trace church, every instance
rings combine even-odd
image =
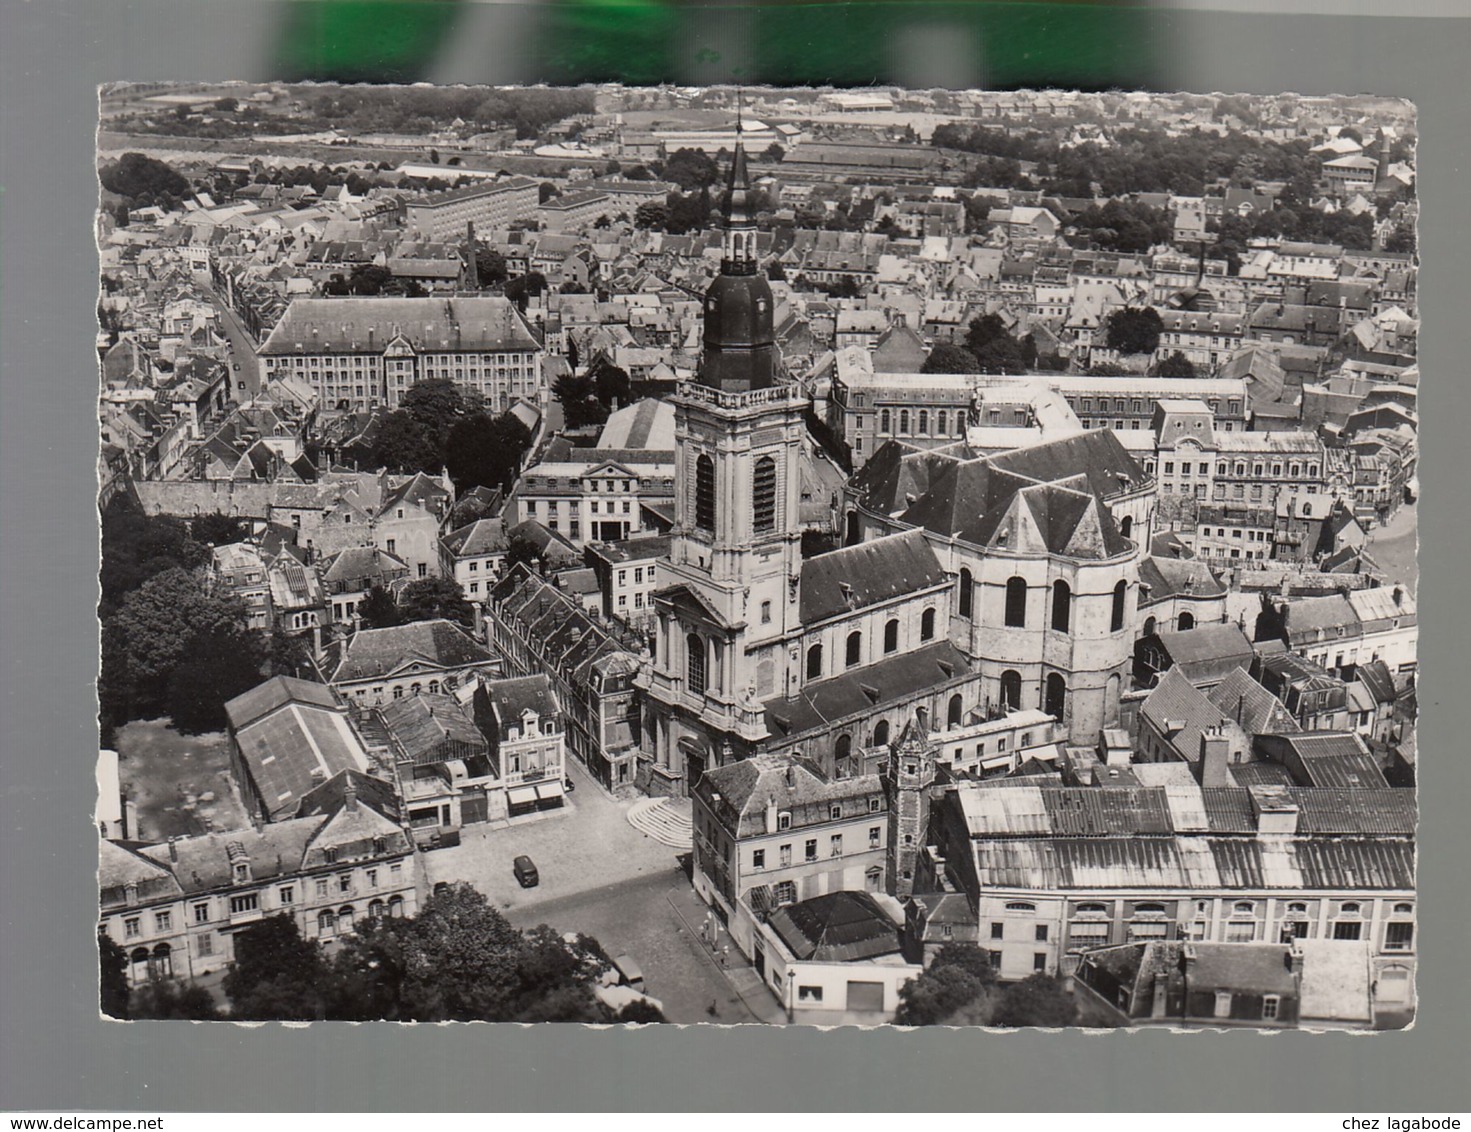
[[[762,754],[800,755],[833,780],[875,773],[888,757],[888,746],[918,710],[938,730],[997,716],[1010,709],[1041,709],[1061,721],[1071,741],[1092,743],[1099,729],[1117,724],[1119,697],[1130,668],[1139,596],[1138,564],[1153,520],[1154,482],[1106,430],[985,458],[958,444],[924,452],[894,440],[878,450],[844,492],[843,548],[803,559],[798,467],[805,438],[806,395],[784,370],[774,335],[772,289],[759,265],[745,151],[737,146],[730,173],[721,270],[705,296],[703,355],[696,379],[682,384],[676,397],[675,523],[655,602],[658,624],[653,659],[642,674],[644,755],[650,793],[686,796],[708,770]]]

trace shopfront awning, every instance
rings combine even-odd
[[[537,789],[532,786],[512,787],[508,792],[509,805],[521,805],[534,804],[537,799]]]
[[[541,800],[549,800],[562,797],[564,792],[562,782],[551,781],[539,783],[535,787],[535,796]]]

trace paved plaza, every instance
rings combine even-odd
[[[422,855],[428,884],[462,881],[475,885],[517,927],[528,928],[545,923],[561,931],[576,931],[595,937],[610,955],[630,954],[644,970],[647,993],[660,1000],[670,1021],[732,1024],[780,1020],[772,998],[752,993],[740,977],[743,961],[733,948],[722,958],[699,938],[701,904],[692,892],[680,853],[631,825],[627,815],[637,802],[611,799],[577,764],[569,762],[569,774],[578,785],[563,809],[505,822],[464,828],[461,845]],[[521,889],[510,872],[513,858],[525,853],[536,863],[541,880],[536,888]],[[668,806],[688,811],[688,802],[671,802]],[[749,1004],[737,986],[755,1003]]]

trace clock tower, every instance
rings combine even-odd
[[[807,400],[782,371],[774,337],[772,288],[759,266],[745,150],[738,140],[731,168],[724,214],[722,267],[705,295],[703,353],[696,380],[682,383],[674,402],[676,414],[675,522],[669,561],[661,566],[661,589],[654,595],[660,628],[646,690],[646,741],[654,768],[654,788],[683,794],[706,769],[757,753],[767,735],[761,702],[796,689],[799,615],[801,461]]]

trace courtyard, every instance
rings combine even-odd
[[[147,841],[165,841],[170,837],[242,828],[250,821],[234,788],[230,770],[228,739],[220,732],[187,737],[174,729],[167,719],[133,721],[118,729],[115,741],[119,757],[119,779],[124,795],[136,805],[137,828],[129,831],[129,837]]]

